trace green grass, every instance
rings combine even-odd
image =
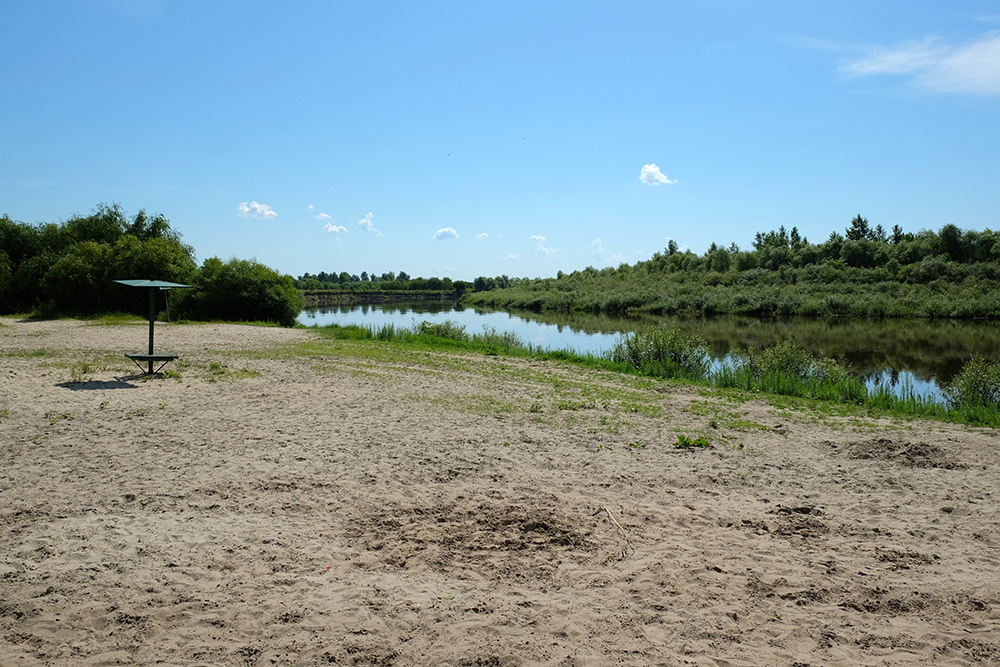
[[[148,319],[135,315],[127,313],[108,313],[84,319],[87,325],[124,325],[148,323]]]
[[[463,327],[448,321],[436,324],[421,322],[413,329],[390,325],[371,327],[334,325],[315,329],[319,335],[314,340],[255,351],[220,353],[230,357],[277,359],[300,357],[315,359],[317,370],[342,368],[330,358],[355,360],[350,372],[375,373],[381,365],[401,364],[431,372],[444,370],[514,377],[523,384],[548,387],[552,402],[541,403],[537,392],[522,405],[469,405],[470,412],[524,411],[533,413],[603,409],[618,413],[636,413],[649,417],[662,417],[662,407],[650,391],[670,382],[701,385],[700,393],[735,404],[764,397],[776,407],[814,415],[819,420],[858,416],[904,420],[916,417],[982,426],[1000,427],[1000,366],[974,359],[945,390],[946,401],[938,402],[904,385],[897,394],[886,386],[869,389],[833,360],[811,356],[788,340],[763,350],[743,350],[716,370],[702,369],[703,344],[699,339],[656,330],[651,341],[643,342],[642,333],[630,334],[611,354],[599,356],[566,349],[553,351],[523,343],[513,335],[486,328],[481,334],[468,334]],[[521,366],[513,368],[503,363],[484,365],[470,360],[470,355],[555,361],[595,371],[583,380]],[[768,426],[745,419],[736,412],[713,410],[705,413],[710,428],[768,430]],[[212,361],[202,371],[210,381],[258,376],[259,372]],[[120,360],[104,357],[59,363],[71,369],[74,379],[84,378],[95,368],[116,367]],[[10,357],[66,357],[47,348],[1,352]],[[173,376],[191,367],[179,363]],[[608,373],[613,382],[601,381],[602,373]]]
[[[50,348],[43,347],[31,350],[11,350],[0,352],[0,356],[16,358],[33,358],[52,357],[56,356],[56,352]]]
[[[486,396],[449,395],[430,399],[431,404],[448,409],[455,409],[477,415],[491,415],[518,412],[522,410],[514,403],[502,401]]]
[[[704,437],[691,438],[685,435],[679,434],[677,443],[673,446],[676,448],[683,449],[712,448],[711,443]]]

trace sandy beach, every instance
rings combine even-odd
[[[146,349],[146,325],[101,326],[73,320],[33,322],[0,317],[0,666],[68,665],[526,665],[581,666],[646,665],[964,665],[1000,663],[1000,521],[996,505],[1000,463],[996,430],[948,424],[841,416],[833,409],[788,410],[762,399],[738,402],[696,388],[545,362],[406,351],[384,344],[323,341],[315,331],[228,325],[156,325],[156,349],[181,354],[164,378],[144,379],[122,354]],[[707,438],[710,448],[676,448],[679,436]]]

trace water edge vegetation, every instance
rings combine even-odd
[[[676,329],[660,328],[624,334],[613,349],[602,355],[580,353],[572,350],[551,350],[526,343],[510,332],[502,332],[488,327],[481,333],[467,334],[465,327],[451,321],[432,323],[424,320],[409,328],[389,324],[380,326],[333,325],[317,329],[324,337],[340,340],[385,342],[424,349],[563,361],[586,367],[691,383],[720,391],[733,391],[744,394],[771,394],[854,407],[872,414],[900,418],[921,417],[980,426],[1000,427],[1000,364],[976,358],[967,363],[956,377],[943,387],[943,401],[919,394],[909,385],[896,390],[884,385],[877,385],[871,389],[835,360],[810,354],[788,339],[766,349],[742,348],[728,360],[717,366],[712,364],[710,349],[700,337],[683,335]]]

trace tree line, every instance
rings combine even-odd
[[[465,299],[470,304],[496,307],[622,313],[634,310],[655,313],[790,315],[926,316],[933,317],[999,317],[1000,309],[1000,232],[965,230],[948,223],[936,231],[905,232],[898,224],[888,231],[857,214],[843,232],[832,232],[824,242],[812,243],[795,228],[756,233],[751,249],[743,250],[734,242],[725,247],[714,242],[703,255],[680,249],[674,240],[649,260],[600,269],[591,267],[550,278],[518,280],[508,287],[474,292]]]
[[[291,327],[302,308],[302,299],[291,276],[283,275],[253,260],[208,258],[198,267],[193,248],[181,241],[181,236],[161,214],[150,215],[143,209],[130,218],[119,205],[100,204],[89,216],[78,215],[59,223],[28,224],[10,219],[7,215],[0,216],[0,313],[34,313],[40,315],[87,315],[111,312],[129,312],[139,315],[148,314],[148,293],[121,285],[114,280],[139,279],[161,280],[189,285],[193,288],[171,291],[171,313],[186,319],[241,321],[272,321]]]
[[[324,272],[317,274],[305,273],[296,279],[295,284],[298,289],[312,291],[325,290],[348,291],[441,291],[454,293],[456,298],[460,298],[468,291],[486,291],[510,287],[524,279],[505,275],[492,277],[480,276],[471,282],[434,277],[428,278],[412,278],[405,272],[380,274],[363,272],[359,275],[346,272]]]
[[[405,272],[390,272],[379,274],[363,272],[359,275],[345,272],[338,273],[321,272],[317,274],[306,273],[295,280],[295,285],[299,290],[314,291],[381,292],[398,291],[440,291],[454,294],[456,298],[460,298],[471,285],[465,281],[434,277],[426,278],[420,277],[412,278]]]

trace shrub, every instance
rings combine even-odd
[[[465,331],[465,327],[452,320],[446,320],[442,322],[435,323],[425,320],[418,323],[414,326],[414,333],[418,335],[427,335],[459,341],[464,341],[468,339]]]
[[[1000,363],[990,363],[977,356],[965,364],[957,376],[949,383],[944,386],[942,392],[949,405],[954,409],[960,409],[982,407],[1000,408]]]
[[[684,336],[675,328],[658,327],[644,332],[624,333],[607,354],[607,358],[612,362],[628,364],[646,374],[662,377],[702,380],[707,376],[711,365],[711,355],[708,345],[699,336]]]
[[[293,277],[279,273],[255,260],[232,259],[224,263],[217,256],[206,260],[195,278],[192,290],[182,290],[176,307],[181,316],[190,319],[240,321],[273,321],[285,326],[293,326],[303,307],[302,297],[295,288]]]
[[[487,348],[488,353],[495,354],[523,349],[525,346],[523,341],[512,331],[497,331],[495,327],[484,325],[484,330],[482,334],[477,334],[473,335],[473,341],[483,345]]]

